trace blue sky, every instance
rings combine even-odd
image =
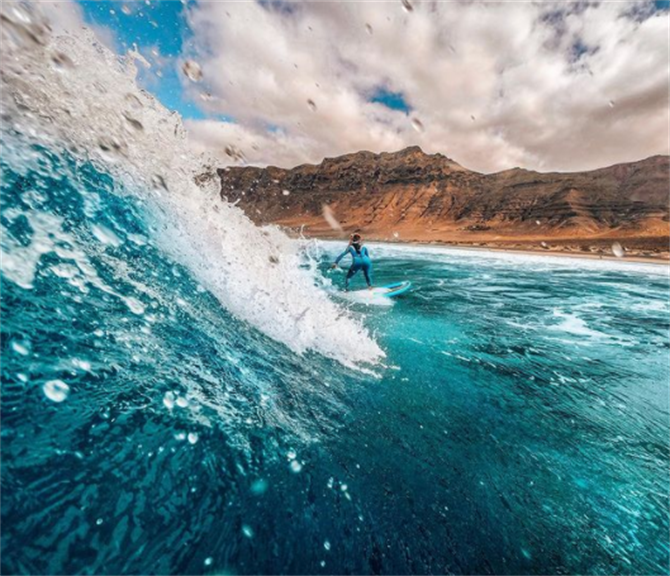
[[[161,68],[162,77],[157,76],[154,70],[148,72],[140,70],[140,83],[147,89],[156,95],[163,104],[170,109],[179,111],[185,119],[203,119],[209,116],[199,106],[197,102],[190,98],[183,89],[177,59],[188,50],[187,43],[191,40],[192,34],[184,14],[185,6],[181,1],[153,1],[149,3],[136,1],[126,3],[116,2],[102,2],[95,0],[78,0],[87,22],[107,28],[114,34],[116,52],[124,53],[136,44],[143,56],[153,63],[155,61],[150,52],[151,47],[157,48],[166,65]],[[124,5],[132,12],[127,15],[122,9]]]
[[[375,91],[370,99],[371,102],[380,103],[391,109],[408,113],[412,110],[405,97],[401,92],[393,92],[384,87],[378,87]]]

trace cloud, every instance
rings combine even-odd
[[[187,124],[195,144],[223,149],[228,142],[242,148],[250,163],[288,166],[363,149],[381,151],[417,144],[428,152],[440,152],[475,170],[494,171],[516,166],[545,170],[582,170],[668,152],[668,15],[652,10],[632,12],[630,3],[573,4],[557,3],[414,3],[414,11],[404,11],[400,3],[199,3],[187,13],[195,44],[190,55],[201,64],[205,78],[200,88],[213,94],[208,109],[236,119],[235,124],[193,120]],[[379,91],[400,96],[411,110],[410,114],[371,100]],[[414,130],[411,120],[419,118],[424,131]]]
[[[116,41],[114,36],[110,29],[104,26],[90,24],[85,22],[84,16],[81,6],[73,0],[59,0],[54,2],[44,1],[38,1],[39,7],[41,12],[47,19],[54,34],[60,34],[64,32],[76,33],[79,30],[86,27],[91,28],[102,43],[112,50],[116,50]]]

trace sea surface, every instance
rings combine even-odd
[[[666,574],[669,568],[670,410],[670,313],[668,266],[370,244],[376,284],[411,279],[414,289],[387,306],[357,302],[341,293],[345,275],[328,267],[344,244],[289,239],[275,227],[256,228],[239,209],[221,200],[215,180],[208,188],[201,161],[192,157],[180,119],[136,87],[134,62],[119,60],[87,35],[55,40],[29,10],[12,21],[14,53],[2,76],[3,113],[1,175],[1,571],[16,574]]]
[[[12,257],[39,241],[39,224],[19,216],[40,187],[40,222],[60,221],[61,238],[44,231],[30,283],[11,270],[2,281],[2,568],[4,573],[292,573],[507,573],[662,574],[668,569],[669,408],[668,269],[663,266],[482,253],[391,245],[370,245],[377,284],[410,278],[415,289],[388,307],[353,304],[339,297],[344,275],[326,270],[341,244],[307,244],[327,282],[322,289],[351,314],[359,315],[387,357],[361,370],[310,350],[301,355],[228,312],[189,272],[154,245],[139,208],[112,193],[113,179],[83,166],[81,176],[104,199],[103,220],[87,218],[66,178],[18,175],[3,163],[3,250]]]

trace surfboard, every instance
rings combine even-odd
[[[390,284],[379,287],[376,287],[371,290],[367,289],[363,289],[345,292],[338,292],[337,296],[353,302],[369,305],[386,306],[392,306],[394,298],[408,291],[412,285],[410,281],[403,281]]]
[[[402,281],[375,288],[372,290],[382,296],[388,298],[393,298],[405,293],[411,288],[412,284],[410,281]]]

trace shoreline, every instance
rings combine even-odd
[[[524,255],[574,258],[599,261],[609,261],[621,263],[635,263],[652,264],[661,266],[670,267],[670,259],[634,255],[619,257],[612,254],[603,254],[580,252],[565,250],[554,250],[548,249],[538,250],[519,248],[510,248],[499,246],[478,246],[438,241],[431,241],[427,242],[411,241],[381,240],[370,237],[369,242],[391,245],[412,246],[427,248],[433,247],[440,248],[448,248],[476,252],[493,252]],[[338,242],[347,242],[345,237],[309,236],[303,235],[302,238]],[[296,239],[300,235],[288,234]]]
[[[568,251],[546,250],[537,250],[518,248],[509,248],[490,246],[468,246],[443,242],[411,242],[384,242],[388,244],[401,244],[415,246],[428,247],[432,246],[457,249],[476,252],[494,252],[524,255],[559,257],[578,258],[578,259],[611,261],[621,263],[629,262],[634,263],[656,264],[657,265],[670,266],[670,260],[666,259],[631,255],[631,256],[618,257],[613,255],[606,255]]]

